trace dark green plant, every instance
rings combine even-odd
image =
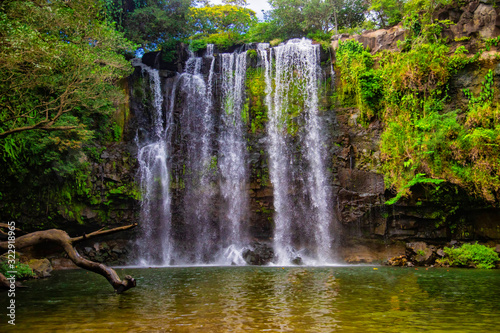
[[[17,280],[22,280],[31,278],[35,277],[35,275],[31,268],[30,268],[28,264],[20,263],[18,259],[16,259],[13,268],[9,265],[7,261],[1,261],[0,264],[0,273],[4,275],[5,277],[10,278],[14,276]],[[11,273],[8,273],[9,271],[16,272],[15,274]]]
[[[445,247],[444,249],[445,257],[442,259],[438,259],[437,262],[443,265],[446,265],[460,267],[468,267],[484,269],[490,269],[495,267],[495,263],[499,260],[499,255],[494,250],[494,249],[484,245],[480,245],[477,242],[473,244],[467,243],[457,248],[453,248]]]

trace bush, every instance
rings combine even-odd
[[[10,268],[7,261],[4,261],[0,262],[0,273],[4,275],[7,278],[9,278],[15,274],[16,280],[22,280],[35,277],[35,275],[31,268],[26,264],[20,263],[16,258],[15,264],[15,268],[13,269]],[[17,274],[6,273],[10,271],[15,271],[16,273]]]
[[[445,258],[436,260],[439,264],[460,267],[469,267],[485,269],[490,269],[495,267],[495,263],[499,260],[498,254],[492,248],[476,243],[474,244],[464,244],[458,248],[450,248],[446,247],[444,248]]]

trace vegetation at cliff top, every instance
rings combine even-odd
[[[367,52],[360,43],[350,40],[340,43],[337,52],[337,66],[340,73],[340,86],[337,95],[339,102],[346,106],[356,106],[360,111],[360,120],[366,124],[377,118],[383,122],[384,130],[381,138],[382,168],[387,186],[397,191],[396,197],[387,203],[391,204],[410,193],[412,186],[424,183],[436,186],[445,181],[467,190],[470,195],[482,198],[491,203],[500,201],[500,150],[497,145],[500,138],[498,102],[495,98],[492,70],[485,76],[479,96],[475,96],[467,90],[463,92],[470,102],[464,109],[449,110],[449,83],[451,77],[466,66],[476,62],[480,54],[472,55],[461,45],[452,53],[445,40],[437,39],[443,26],[450,22],[433,21],[428,14],[433,9],[429,9],[405,18],[404,24],[408,32],[405,42],[399,43],[404,52],[383,52],[374,56]]]

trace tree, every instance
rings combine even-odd
[[[368,8],[367,2],[363,0],[343,0],[342,5],[338,11],[338,26],[344,28],[353,28],[363,23],[366,19],[365,14]]]
[[[89,0],[70,1],[56,0],[49,2],[42,0],[6,0],[0,4],[0,117],[0,158],[2,162],[0,181],[1,186],[0,197],[11,188],[11,194],[19,193],[19,184],[28,184],[32,189],[38,185],[45,189],[47,184],[54,184],[54,176],[65,177],[74,173],[85,160],[82,150],[83,144],[97,135],[93,130],[99,127],[106,128],[108,119],[116,104],[124,101],[125,96],[116,85],[119,79],[130,74],[133,68],[125,58],[124,53],[131,51],[134,45],[129,42],[105,20],[104,10],[100,2]],[[39,182],[41,176],[44,180]]]
[[[233,5],[211,5],[202,7],[191,7],[189,13],[188,25],[192,27],[194,31],[194,35],[190,37],[191,41],[191,47],[196,49],[204,46],[208,43],[216,44],[220,47],[225,48],[237,43],[243,42],[243,37],[249,30],[253,26],[258,22],[255,12],[249,9]]]
[[[233,5],[213,5],[198,8],[194,6],[190,8],[188,23],[193,27],[196,33],[207,35],[228,32],[239,34],[243,34],[247,32],[251,25],[255,24],[257,21],[255,12],[249,9]]]
[[[369,10],[374,12],[381,27],[383,28],[394,25],[400,22],[403,16],[404,4],[404,0],[372,0]]]
[[[270,15],[270,20],[277,28],[277,37],[284,38],[289,38],[306,36],[308,31],[304,31],[304,27],[303,23],[305,20],[303,12],[306,2],[306,0],[268,0],[272,8]]]
[[[301,37],[317,31],[324,33],[328,33],[333,30],[337,32],[339,28],[348,27],[353,27],[364,21],[364,13],[366,10],[366,3],[362,0],[270,0],[269,2],[273,8],[270,14],[271,23],[277,27],[277,31],[281,38],[288,38]]]
[[[13,134],[31,130],[58,131],[75,130],[85,134],[80,118],[79,111],[94,112],[107,112],[113,108],[113,103],[124,97],[114,85],[118,79],[130,73],[131,67],[122,54],[133,47],[103,19],[101,6],[93,0],[69,1],[56,0],[51,2],[40,0],[6,0],[0,6],[0,35],[2,39],[0,47],[0,55],[2,59],[0,63],[0,138],[5,138]]]
[[[167,47],[168,48],[186,38],[192,33],[192,27],[187,23],[188,19],[188,14],[192,5],[198,4],[198,1],[190,0],[172,0],[168,1],[156,0],[137,7],[125,14],[123,25],[126,37],[132,41],[138,44],[146,51],[153,51]]]

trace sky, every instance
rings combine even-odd
[[[248,5],[247,8],[251,9],[256,12],[257,16],[261,22],[263,19],[263,15],[262,10],[267,11],[271,9],[270,4],[269,6],[268,0],[247,0]],[[214,4],[222,4],[222,0],[211,0],[210,2]]]

